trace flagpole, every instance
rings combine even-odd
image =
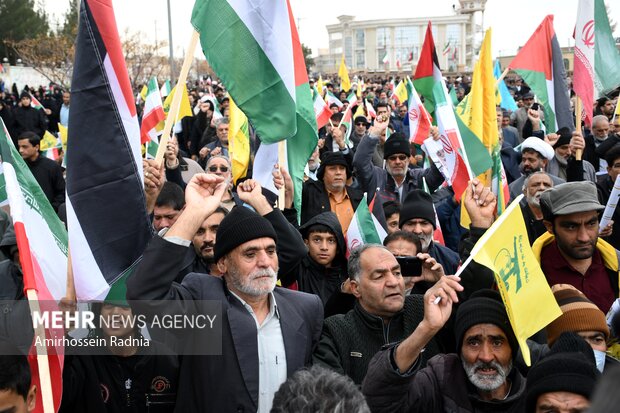
[[[35,345],[37,354],[37,362],[39,379],[43,408],[44,413],[55,413],[51,378],[48,355],[45,345]],[[34,289],[27,289],[26,292],[31,314],[41,314],[40,304],[38,298],[37,291]],[[40,322],[35,328],[35,341],[38,336],[44,344],[46,338],[45,331],[45,327]]]
[[[185,85],[187,77],[193,58],[195,49],[197,45],[199,37],[199,33],[194,29],[185,58],[176,85],[175,93],[164,126],[155,160],[159,165],[162,162],[172,128],[174,124],[180,108],[181,100],[183,95],[181,87]]]
[[[502,73],[498,79],[497,78],[496,85],[497,85],[501,84],[500,83],[505,77],[510,70],[510,67],[507,67]]]
[[[581,134],[581,122],[582,104],[581,100],[579,96],[576,96],[575,107],[575,115],[576,131]],[[575,159],[578,160],[578,161],[582,159],[582,149],[578,149],[576,150]]]
[[[286,140],[282,140],[278,142],[278,164],[281,169],[283,162],[286,158]],[[278,190],[278,206],[281,210],[285,210],[285,184]]]

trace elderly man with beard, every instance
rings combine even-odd
[[[518,195],[522,193],[523,184],[526,177],[534,172],[545,170],[549,162],[554,156],[554,151],[551,145],[540,138],[533,136],[526,139],[521,145],[521,150],[522,158],[520,166],[523,175],[519,178],[513,181],[509,186],[511,201],[515,199]],[[551,175],[552,180],[555,186],[566,181],[562,179]]]
[[[554,156],[549,162],[546,169],[551,175],[556,176],[566,181],[577,181],[588,180],[592,182],[596,182],[596,172],[591,163],[586,160],[576,160],[575,155],[577,150],[583,150],[585,146],[584,140],[579,133],[572,133],[568,128],[564,127],[557,131],[558,139],[553,145],[554,152]]]
[[[547,231],[543,223],[543,216],[540,207],[540,195],[546,190],[553,187],[553,182],[549,174],[543,171],[537,171],[526,177],[523,186],[523,193],[525,196],[520,203],[520,207],[526,224],[530,246],[540,236]]]
[[[257,213],[245,207],[235,207],[222,221],[217,231],[217,242],[214,248],[214,259],[223,276],[219,278],[195,273],[189,274],[180,285],[173,282],[185,249],[202,222],[218,208],[228,183],[222,177],[208,174],[198,174],[193,177],[186,189],[186,208],[163,238],[155,237],[144,252],[142,261],[127,284],[127,298],[134,301],[131,306],[137,314],[158,315],[196,314],[200,309],[199,300],[217,301],[221,302],[221,355],[185,355],[181,359],[176,411],[199,412],[228,412],[233,411],[266,412],[270,410],[274,394],[287,377],[311,362],[312,349],[318,341],[322,327],[323,313],[322,303],[317,296],[275,287],[279,264],[276,241],[282,234],[262,215],[271,207],[266,201],[256,206]],[[171,330],[184,338],[188,345],[208,342],[207,332],[203,329],[178,330]],[[241,198],[261,197],[261,189],[257,182],[247,179],[236,188]],[[298,250],[305,255],[305,247]],[[266,213],[279,214],[278,210]]]
[[[513,365],[513,360],[517,353],[518,345],[505,308],[498,292],[491,290],[480,290],[459,306],[455,320],[455,334],[458,354],[439,354],[429,360],[426,367],[421,368],[421,354],[427,344],[441,329],[449,318],[454,303],[458,302],[457,291],[463,290],[455,276],[455,286],[451,288],[444,285],[441,291],[430,289],[424,296],[424,318],[413,333],[399,344],[378,353],[370,363],[362,388],[372,412],[525,412],[525,380]],[[436,305],[437,297],[442,297]]]

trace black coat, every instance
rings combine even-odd
[[[309,180],[303,183],[302,198],[301,225],[303,225],[311,219],[322,212],[331,211],[331,207],[327,190],[325,188],[323,181],[317,181]],[[363,192],[348,186],[345,187],[354,211],[356,209],[363,197]]]
[[[40,154],[38,158],[34,161],[28,161],[26,162],[35,179],[39,184],[45,195],[50,202],[55,211],[57,211],[59,206],[65,202],[65,181],[62,169],[58,163],[50,159],[45,157]]]
[[[137,314],[151,313],[186,314],[196,309],[194,300],[212,300],[221,302],[222,354],[209,356],[184,356],[181,361],[176,412],[254,412],[258,409],[259,367],[256,322],[240,301],[231,294],[222,278],[193,273],[189,274],[180,285],[173,282],[182,262],[185,251],[183,246],[155,237],[149,244],[135,273],[127,282],[127,298],[131,300],[154,300],[149,304],[144,301],[131,303]],[[323,318],[323,310],[321,300],[316,296],[276,287],[273,293],[280,313],[280,324],[286,353],[287,371],[288,376],[311,362],[311,355],[320,335]],[[203,333],[199,331],[192,334],[191,340],[198,341]]]
[[[63,372],[63,389],[62,402],[58,413],[88,412],[93,413],[161,413],[174,411],[178,382],[179,364],[177,356],[165,355],[166,351],[158,351],[162,347],[152,340],[149,346],[140,348],[135,356],[121,357],[110,355],[79,355],[66,356]]]
[[[45,115],[43,111],[29,106],[27,107],[17,106],[13,112],[14,118],[14,122],[13,133],[16,135],[12,137],[14,142],[17,143],[17,140],[20,134],[27,131],[35,132],[41,139],[47,127]]]

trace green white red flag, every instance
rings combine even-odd
[[[360,246],[367,243],[382,244],[387,234],[385,230],[374,215],[370,211],[366,193],[360,202],[356,210],[346,235],[347,249],[347,257],[351,251]]]
[[[327,103],[328,107],[332,105],[332,104],[336,104],[337,105],[339,109],[343,107],[343,103],[331,92],[328,90],[325,95],[325,100]]]
[[[412,82],[409,77],[406,78],[406,84],[408,100],[409,138],[410,141],[420,145],[429,137],[431,122],[430,116],[423,104]]]
[[[207,61],[225,85],[230,95],[246,115],[263,142],[272,143],[295,136],[298,131],[296,73],[289,8],[287,2],[279,1],[266,2],[258,0],[197,0],[192,11],[191,22],[196,31],[200,33],[200,42]],[[309,86],[306,94],[310,97]]]
[[[321,97],[315,85],[313,96],[313,107],[317,124],[317,128],[321,128],[327,124],[332,114],[326,102]]]
[[[159,123],[165,120],[165,114],[163,109],[163,105],[156,77],[152,77],[147,84],[147,91],[143,113],[141,127],[140,131],[142,144],[151,144],[151,142],[157,145],[159,141],[158,136],[159,133],[157,129]]]

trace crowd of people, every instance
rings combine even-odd
[[[407,102],[399,102],[392,89],[399,79],[368,78],[360,95],[365,104],[348,129],[342,121],[349,91],[339,91],[333,82],[326,82],[324,88],[340,98],[342,105],[333,104],[330,122],[319,130],[319,141],[307,164],[299,211],[295,207],[295,186],[288,170],[273,165],[273,186],[284,191],[284,203],[275,207],[275,198],[252,174],[252,165],[261,137],[250,131],[251,161],[247,176],[233,184],[229,140],[229,99],[223,84],[202,78],[188,86],[193,116],[184,117],[167,145],[163,163],[143,159],[146,206],[152,217],[153,236],[127,286],[127,302],[96,302],[92,308],[103,317],[197,312],[197,302],[209,300],[221,302],[222,332],[221,355],[169,355],[158,351],[170,337],[154,335],[152,347],[130,344],[109,349],[109,355],[68,355],[65,359],[61,412],[411,412],[612,412],[620,399],[612,386],[620,381],[620,210],[603,229],[598,225],[620,170],[620,117],[613,117],[619,94],[597,100],[592,124],[578,130],[544,131],[544,111],[521,78],[509,78],[508,85],[519,108],[514,113],[496,108],[502,160],[512,200],[523,194],[520,204],[530,244],[563,314],[527,341],[533,363],[526,365],[492,271],[473,261],[462,269],[477,241],[497,219],[497,195],[475,178],[459,201],[434,162],[425,163],[425,153],[410,140]],[[67,121],[71,94],[51,85],[48,90],[1,91],[0,113],[14,143],[58,215],[66,223],[62,158],[50,160],[39,151],[44,131],[55,133]],[[31,412],[36,393],[25,358],[0,355],[0,411]],[[24,299],[17,247],[9,217],[0,210],[2,298]],[[372,212],[388,234],[381,244],[368,243],[350,249],[345,241],[359,204],[376,192]],[[100,329],[94,335],[142,338],[144,333],[135,327]],[[460,101],[469,91],[468,76],[445,79]],[[176,338],[182,342],[200,340],[198,331]],[[462,208],[472,221],[467,228],[461,227]],[[438,128],[432,127],[428,137],[440,139]],[[35,95],[43,108],[32,107]]]

